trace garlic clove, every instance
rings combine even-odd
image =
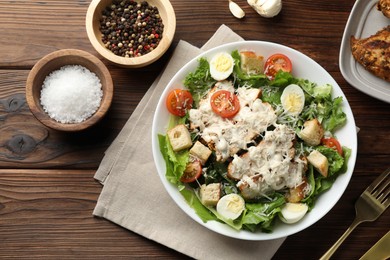
[[[259,14],[264,17],[269,18],[273,17],[277,15],[278,15],[282,8],[282,1],[280,0],[247,0],[248,4]]]
[[[239,5],[234,2],[230,0],[229,1],[229,7],[230,11],[233,15],[234,16],[239,19],[243,18],[245,15],[245,13]]]

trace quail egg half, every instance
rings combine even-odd
[[[304,107],[305,101],[305,96],[303,91],[301,87],[295,84],[290,84],[284,89],[282,94],[281,97],[281,103],[285,112],[292,115],[299,115],[302,111]]]
[[[225,52],[221,52],[212,57],[211,61],[210,62],[210,73],[211,75],[214,79],[219,81],[224,80],[230,76],[232,74],[234,65],[234,60],[232,56],[229,53]]]
[[[302,203],[291,203],[287,202],[281,210],[280,218],[284,223],[291,224],[295,223],[302,219],[304,217],[308,210],[308,206],[306,204]]]
[[[240,196],[236,194],[232,193],[224,196],[219,200],[216,207],[217,211],[223,218],[228,219],[234,220],[238,218],[244,210],[245,208],[245,203],[244,199]]]

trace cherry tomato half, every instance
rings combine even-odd
[[[188,163],[184,172],[180,179],[181,182],[185,183],[189,183],[193,182],[201,176],[202,171],[202,167],[200,161],[196,160],[197,161],[190,162]]]
[[[166,105],[169,112],[174,115],[179,116],[181,117],[185,115],[187,111],[188,110],[192,108],[193,100],[191,93],[189,91],[180,89],[174,89],[169,93],[167,98],[166,101]]]
[[[337,139],[330,137],[332,138],[323,138],[321,139],[321,143],[325,146],[331,148],[335,150],[342,156],[343,156],[343,153],[342,148],[340,144]]]
[[[291,61],[287,56],[283,54],[278,53],[272,55],[266,60],[265,65],[264,73],[268,78],[272,80],[275,76],[279,70],[290,73],[292,70],[292,65]]]
[[[237,96],[234,94],[228,91],[224,90],[221,90],[217,91],[212,95],[210,100],[212,109],[215,113],[224,118],[230,118],[236,115],[238,112],[240,108],[240,104]]]

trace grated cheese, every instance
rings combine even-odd
[[[236,185],[241,189],[243,193],[246,192],[247,196],[253,198],[263,195],[272,190],[280,190],[286,188],[295,188],[303,182],[303,175],[306,162],[301,160],[295,153],[293,146],[293,142],[295,138],[294,130],[285,125],[277,125],[273,131],[266,131],[263,141],[259,145],[248,148],[248,153],[244,156],[240,157],[235,155],[232,161],[232,165],[231,169],[234,175],[240,177],[240,181]]]
[[[79,65],[66,65],[48,75],[45,79],[42,87],[40,100],[44,110],[50,117],[61,123],[78,123],[84,121],[94,114],[100,105],[103,94],[101,83],[97,76],[86,68]]]
[[[262,102],[254,93],[259,93],[245,87],[237,88],[237,95],[241,105],[241,110],[231,120],[223,118],[215,114],[212,109],[210,103],[211,93],[204,99],[200,103],[198,109],[191,109],[189,112],[189,118],[192,124],[200,129],[200,134],[205,142],[214,144],[217,158],[218,161],[224,161],[242,149],[247,149],[248,144],[252,141],[253,137],[265,131],[271,125],[275,123],[277,117],[271,106]],[[232,82],[228,81],[217,82],[215,91],[221,89],[233,92],[235,91]]]

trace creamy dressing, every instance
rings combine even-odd
[[[232,161],[230,169],[233,175],[240,180],[237,184],[243,194],[247,198],[253,198],[258,197],[266,193],[270,190],[278,190],[286,188],[294,188],[303,182],[303,178],[306,162],[295,156],[295,151],[293,147],[293,141],[295,138],[294,130],[285,125],[277,125],[275,129],[271,131],[266,131],[264,138],[257,146],[253,146],[249,148],[247,153],[241,157],[235,156]]]
[[[275,112],[269,104],[265,103],[258,99],[259,91],[243,87],[237,89],[237,95],[239,99],[241,108],[239,112],[231,119],[223,118],[213,112],[210,102],[210,98],[214,92],[221,89],[234,92],[233,83],[228,81],[221,81],[216,84],[216,88],[212,89],[205,99],[200,101],[198,109],[191,109],[189,112],[189,118],[193,127],[199,128],[202,139],[206,142],[215,150],[218,161],[224,161],[235,154],[242,149],[247,149],[248,144],[253,140],[253,138],[259,135],[276,122],[277,117]]]
[[[296,137],[294,130],[286,125],[276,123],[277,117],[275,110],[268,103],[264,103],[259,99],[260,89],[241,87],[235,90],[232,81],[220,81],[216,85],[200,103],[198,108],[189,110],[189,117],[192,127],[198,128],[200,137],[215,151],[218,161],[226,161],[229,157],[233,158],[229,166],[229,177],[238,181],[237,186],[244,198],[249,199],[265,196],[271,191],[297,187],[302,183],[306,165],[306,161],[301,160],[295,153],[293,143]],[[236,94],[240,102],[240,110],[232,119],[223,118],[213,112],[210,101],[212,94],[219,90],[226,90]],[[263,134],[263,140],[256,146],[248,145],[254,143],[253,139]],[[247,150],[245,154],[238,156],[236,153],[241,150]],[[274,130],[266,130],[271,126],[275,126]]]

